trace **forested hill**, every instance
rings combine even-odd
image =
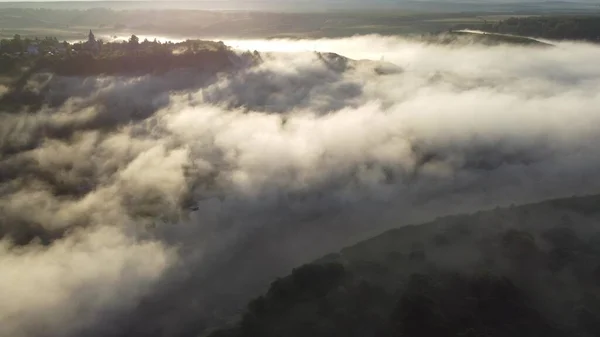
[[[497,337],[600,336],[600,196],[565,199],[458,216],[444,217],[430,223],[396,229],[294,270],[291,275],[273,282],[267,293],[249,304],[240,322],[233,327],[213,332],[210,337],[301,336],[379,337],[484,336]]]
[[[455,27],[458,29],[476,29],[494,33],[508,34],[560,40],[581,40],[600,43],[600,15],[595,16],[551,16],[529,17],[515,17],[494,23],[488,23],[473,25],[462,25]]]

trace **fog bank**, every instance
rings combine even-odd
[[[44,95],[49,103],[38,111],[0,114],[0,290],[0,336],[155,336],[194,335],[211,322],[223,320],[276,276],[285,274],[293,267],[385,229],[452,213],[600,191],[600,155],[598,151],[600,115],[600,47],[590,45],[562,43],[553,48],[502,46],[484,48],[475,44],[437,45],[388,37],[368,36],[334,40],[224,41],[234,47],[261,51],[263,62],[255,66],[239,65],[238,71],[213,77],[198,71],[175,71],[165,76],[80,78],[39,75],[28,86]],[[313,50],[340,54],[315,54]]]

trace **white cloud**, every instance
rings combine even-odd
[[[0,318],[0,333],[15,336],[73,336],[89,330],[118,335],[124,323],[133,330],[168,324],[174,329],[184,329],[187,320],[199,319],[207,308],[221,303],[217,296],[221,288],[245,294],[260,288],[271,276],[376,231],[446,213],[573,194],[599,191],[600,156],[596,148],[599,139],[600,71],[598,47],[582,44],[559,44],[556,48],[482,47],[474,45],[438,45],[373,36],[335,40],[301,41],[281,40],[237,42],[251,49],[298,51],[318,49],[352,57],[393,62],[400,71],[378,76],[373,63],[355,63],[307,52],[270,56],[259,66],[217,78],[198,72],[174,72],[160,77],[79,79],[52,77],[46,85],[54,89],[50,97],[57,105],[32,114],[3,115],[0,124],[0,175],[0,232],[7,235],[0,249]],[[159,312],[137,308],[142,298],[159,299],[166,309]],[[8,244],[11,237],[23,244],[34,236],[47,244],[19,247]],[[193,202],[200,208],[194,215],[185,214]],[[168,315],[170,324],[155,318]]]

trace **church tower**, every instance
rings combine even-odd
[[[84,48],[87,49],[87,50],[95,53],[99,51],[99,45],[97,40],[96,42],[95,36],[91,30],[90,31],[88,37],[88,41],[84,44]]]
[[[88,43],[94,43],[96,42],[95,37],[95,36],[92,31],[91,29],[88,36]]]

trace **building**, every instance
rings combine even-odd
[[[27,46],[27,54],[32,55],[38,55],[40,54],[38,46],[34,44],[31,44]]]
[[[100,48],[99,43],[96,39],[94,34],[93,33],[91,29],[88,36],[88,40],[85,43],[83,47],[87,50],[93,52],[98,52]]]

